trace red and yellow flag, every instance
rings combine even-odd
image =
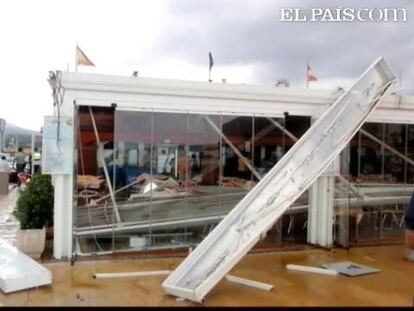
[[[95,66],[93,62],[89,59],[83,51],[77,46],[76,53],[76,59],[77,65],[94,66]]]
[[[309,64],[307,64],[307,81],[308,83],[312,81],[317,81],[317,77],[312,73],[311,68]]]

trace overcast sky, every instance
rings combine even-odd
[[[312,88],[334,88],[339,85],[348,87],[378,56],[385,56],[397,74],[401,74],[404,92],[414,94],[414,0],[357,1],[227,0],[161,0],[157,1],[93,0],[15,0],[0,2],[0,31],[1,35],[0,66],[0,117],[11,123],[39,131],[43,121],[43,116],[53,114],[51,92],[47,79],[49,70],[74,70],[76,41],[97,67],[80,67],[78,71],[123,75],[131,75],[134,70],[138,70],[141,77],[165,78],[206,81],[208,77],[208,51],[212,52],[215,64],[212,73],[213,80],[218,82],[225,77],[228,83],[273,84],[280,78],[288,79],[293,87],[304,87],[306,64],[308,60],[318,80]],[[285,7],[403,7],[407,9],[407,23],[344,23],[283,23],[279,21],[279,9]]]

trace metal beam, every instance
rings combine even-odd
[[[256,177],[256,178],[260,180],[263,178],[262,177],[255,169],[251,164],[249,160],[243,156],[236,146],[231,142],[208,116],[203,116],[206,120],[215,131],[220,135],[236,154],[252,172]]]
[[[411,165],[414,166],[414,160],[406,156],[394,148],[387,144],[368,132],[362,129],[360,129],[360,132],[367,137],[379,144],[383,147],[388,150],[392,153],[398,156],[404,160]]]
[[[269,133],[273,130],[273,126],[271,125],[270,125],[265,128],[261,130],[261,131],[254,135],[254,140],[259,139],[263,137]],[[205,174],[208,174],[215,170],[220,164],[220,161],[218,161],[218,163],[210,168],[210,169],[205,172]],[[263,177],[257,179],[259,179],[259,180]],[[236,146],[235,146],[236,148],[238,147]]]
[[[119,193],[119,192],[124,190],[142,181],[140,180],[135,180],[135,181],[114,191],[114,194]],[[108,197],[112,195],[110,194],[108,194],[96,200],[92,200],[96,203],[98,203],[102,201]]]
[[[298,138],[279,123],[273,119],[268,117],[267,116],[267,120],[273,124],[273,125],[279,129],[295,142],[298,141]]]
[[[358,189],[344,177],[340,174],[337,176],[340,182],[345,185],[348,186],[352,193],[361,198],[366,198],[365,195],[359,193]],[[271,118],[267,118],[273,125],[279,129],[295,142],[298,141],[299,138],[298,138],[279,123],[278,122]]]
[[[395,80],[395,76],[384,58],[380,58],[368,68],[357,82],[331,106],[323,114],[308,131],[243,199],[173,272],[161,285],[168,294],[185,298],[200,303],[211,290],[240,260],[259,240],[262,233],[268,231],[296,199],[326,170],[352,138],[375,108],[379,101]]]
[[[114,232],[133,231],[144,231],[151,227],[155,230],[161,230],[168,228],[179,226],[190,226],[216,223],[222,220],[228,213],[224,213],[216,216],[203,216],[199,217],[175,220],[160,220],[157,222],[137,222],[123,223],[123,228],[117,228],[112,225],[106,225],[91,227],[75,228],[74,235],[79,237],[97,234],[109,234]],[[377,209],[387,209],[386,204],[404,204],[409,200],[410,196],[398,196],[378,197],[370,198],[364,202],[359,199],[350,198],[335,199],[334,208],[345,207],[377,206],[382,203],[382,206]],[[301,213],[306,211],[309,205],[300,205],[289,208],[286,213],[287,215]]]
[[[98,153],[103,166],[106,181],[107,185],[113,205],[116,218],[117,222],[121,224],[122,221],[120,217],[116,201],[113,191],[108,172],[104,157],[102,152],[101,147],[99,136],[96,125],[94,115],[93,117],[92,107],[88,106],[91,119],[95,135],[98,148]]]

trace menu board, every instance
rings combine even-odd
[[[73,117],[56,117],[46,116],[44,118],[42,150],[42,174],[73,174],[73,155],[74,151],[73,135],[74,131],[73,124]]]

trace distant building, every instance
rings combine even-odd
[[[5,142],[5,131],[6,121],[4,119],[0,119],[0,151],[3,151]]]

